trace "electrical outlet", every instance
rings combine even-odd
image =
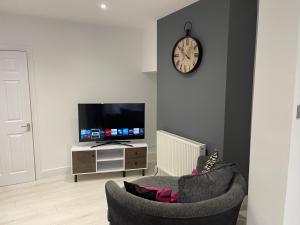
[[[297,119],[300,119],[300,105],[298,105],[297,110]]]

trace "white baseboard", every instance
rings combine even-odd
[[[39,177],[36,178],[39,179],[53,176],[62,175],[71,175],[71,168],[66,166],[67,167],[61,167],[49,169],[46,169],[42,171]]]

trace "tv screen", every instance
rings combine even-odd
[[[145,135],[145,103],[129,103],[123,104],[78,104],[79,128],[79,142],[89,142],[115,140],[142,139],[144,139]]]

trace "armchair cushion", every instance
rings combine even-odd
[[[233,178],[235,173],[234,166],[230,164],[223,164],[225,165],[220,165],[216,168],[208,172],[195,175],[188,175],[180,177],[178,181],[178,185],[179,197],[178,202],[185,203],[199,202],[217,197],[225,193],[230,187]]]

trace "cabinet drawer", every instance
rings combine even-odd
[[[145,158],[146,160],[147,154],[147,148],[143,147],[139,148],[134,148],[126,149],[125,152],[125,159],[126,161],[131,159],[140,158]]]
[[[76,152],[72,152],[72,160],[73,170],[73,174],[83,173],[87,173],[96,172],[96,164],[95,151],[80,151]]]
[[[129,159],[125,161],[125,169],[133,169],[146,168],[146,157],[142,158]]]

